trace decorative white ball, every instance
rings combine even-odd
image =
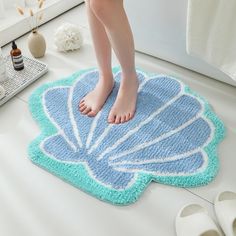
[[[55,31],[54,38],[54,42],[56,46],[58,51],[62,51],[63,52],[76,50],[80,48],[82,46],[83,42],[83,37],[78,26],[70,23],[63,23],[62,25],[58,27],[59,28]]]

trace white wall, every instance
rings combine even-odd
[[[236,84],[233,80],[220,71],[201,60],[190,56],[186,52],[186,30],[187,8],[187,4],[188,0],[150,0],[146,1],[140,0],[128,0],[124,1],[126,10],[131,23],[135,41],[136,50],[140,51],[145,53],[171,62],[198,72],[235,86]]]

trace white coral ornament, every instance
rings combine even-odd
[[[58,51],[62,51],[63,52],[76,50],[80,48],[82,46],[83,42],[83,37],[78,26],[70,23],[64,23],[55,31],[54,38],[54,42],[56,46]]]

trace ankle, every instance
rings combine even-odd
[[[110,90],[112,89],[114,85],[114,81],[113,78],[109,79],[104,78],[100,77],[96,87],[101,88],[104,90],[104,89],[106,90]]]
[[[108,70],[109,71],[100,70],[99,73],[99,77],[102,78],[112,78],[113,76],[113,75],[112,71]]]
[[[123,70],[122,69],[122,74],[123,78],[134,78],[132,79],[137,78],[137,74],[135,69],[132,70],[128,70],[130,71],[125,70],[127,71]]]
[[[113,78],[113,74],[112,73],[106,74],[100,73],[99,75],[99,79],[101,82],[108,83],[113,83],[114,79]]]
[[[132,86],[137,87],[139,83],[139,82],[136,74],[134,74],[127,77],[125,76],[124,75],[121,81],[121,87],[129,87],[131,86],[134,87]]]

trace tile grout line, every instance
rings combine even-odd
[[[214,203],[203,197],[193,192],[186,188],[184,188],[185,190],[194,195],[209,203],[212,205],[214,205]]]

